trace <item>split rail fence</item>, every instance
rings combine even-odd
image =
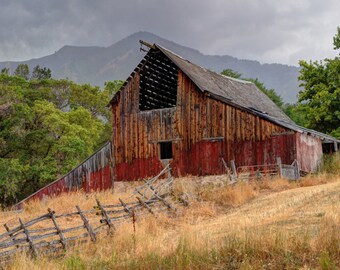
[[[41,216],[26,222],[19,218],[16,226],[10,228],[8,224],[3,225],[6,229],[6,233],[0,235],[0,262],[4,262],[10,260],[12,256],[19,252],[23,252],[36,257],[42,254],[60,254],[69,247],[77,243],[90,241],[95,242],[99,233],[104,231],[111,232],[121,223],[130,221],[135,222],[137,217],[158,212],[167,210],[176,211],[176,205],[188,205],[188,201],[183,198],[175,198],[172,195],[173,178],[171,174],[171,169],[168,164],[159,174],[135,189],[130,196],[124,199],[119,198],[119,203],[105,205],[96,198],[96,205],[91,210],[84,210],[77,204],[75,212],[59,214],[52,209],[48,209],[47,213]]]

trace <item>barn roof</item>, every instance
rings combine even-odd
[[[329,143],[334,142],[340,143],[340,141],[333,137],[323,133],[296,125],[278,106],[253,83],[248,81],[237,79],[219,74],[210,70],[204,68],[197,65],[169,50],[157,44],[153,44],[151,50],[159,50],[165,55],[180,69],[190,78],[201,91],[206,93],[210,96],[223,102],[250,112],[260,117],[297,132],[309,134]],[[127,81],[131,79],[137,68],[136,68],[121,89],[126,85]],[[110,102],[111,105],[114,101],[115,95]],[[146,60],[143,58],[142,62]]]
[[[318,137],[326,142],[340,141],[329,135],[313,130],[298,126],[266,95],[253,83],[248,81],[237,79],[222,75],[194,64],[169,50],[157,44],[153,45],[160,50],[174,62],[197,86],[202,92],[208,92],[214,97],[230,104],[247,109],[260,116],[267,119],[272,122],[297,132],[309,134],[313,136]]]
[[[159,45],[155,44],[156,47],[160,50],[178,66],[197,86],[202,92],[206,92],[212,95],[216,98],[220,98],[222,101],[226,101],[229,103],[260,112],[288,122],[292,122],[290,118],[267,96],[263,92],[258,89],[254,83],[247,81],[236,79],[222,75],[194,64],[178,55]]]
[[[270,121],[279,125],[296,132],[303,133],[316,137],[320,138],[323,142],[324,143],[332,143],[337,142],[335,143],[340,143],[340,140],[337,139],[329,135],[310,129],[303,127],[300,126],[291,121],[289,122],[267,115],[259,113],[256,114],[259,115],[259,116]]]

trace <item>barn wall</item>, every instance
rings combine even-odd
[[[296,140],[297,156],[297,160],[299,164],[301,170],[305,172],[314,172],[317,170],[318,166],[319,165],[323,155],[322,147],[322,143],[320,139],[303,133],[296,133]]]
[[[260,118],[255,115],[204,95],[186,75],[179,71],[178,77],[177,100],[177,107],[173,108],[145,111],[139,112],[139,72],[135,73],[124,89],[120,92],[112,106],[113,118],[113,155],[115,159],[115,172],[116,180],[131,180],[154,175],[163,167],[159,157],[159,142],[168,140],[173,142],[173,157],[172,166],[174,175],[179,176],[189,174],[197,175],[218,174],[223,173],[223,167],[221,161],[222,156],[226,161],[235,160],[237,165],[269,164],[276,162],[276,157],[280,156],[284,163],[292,163],[296,156],[294,135],[289,133],[287,129]]]

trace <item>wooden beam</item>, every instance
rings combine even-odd
[[[136,197],[140,204],[145,208],[152,214],[154,214],[154,213],[149,205],[147,205],[147,203],[139,197]]]
[[[19,220],[21,227],[22,228],[24,233],[26,236],[27,241],[29,244],[29,245],[34,257],[37,257],[38,255],[37,249],[35,247],[33,241],[27,228],[21,219],[19,217]]]
[[[155,49],[157,48],[153,45],[145,41],[141,40],[139,40],[140,44],[150,48],[151,49]]]
[[[133,216],[133,214],[129,207],[128,207],[124,201],[120,198],[119,197],[119,201],[120,201],[122,206],[123,206],[125,212],[129,213],[130,216]]]
[[[111,220],[108,215],[106,211],[98,199],[96,199],[97,204],[99,208],[101,211],[103,218],[104,216],[105,221],[109,227],[109,229],[113,228],[114,230],[114,226],[111,221]]]
[[[49,208],[48,207],[48,211],[50,215],[52,221],[58,234],[60,238],[60,241],[64,249],[66,249],[66,244],[67,246],[66,240],[63,233],[58,224],[54,214],[56,213],[53,211]]]
[[[82,211],[78,205],[76,207],[78,211],[78,213],[82,219],[84,224],[84,225],[88,232],[92,241],[92,242],[96,242],[96,235],[93,230],[87,218]]]

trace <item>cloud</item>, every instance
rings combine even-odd
[[[167,0],[130,0],[122,1],[102,0],[98,1],[88,0],[71,0],[47,1],[43,0],[29,1],[21,0],[15,1],[1,0],[0,19],[0,61],[11,60],[22,60],[51,54],[65,45],[95,46],[108,46],[126,36],[138,31],[143,30],[151,32],[178,43],[198,49],[207,54],[226,54],[245,59],[254,59],[263,62],[277,62],[297,65],[299,59],[321,59],[334,55],[332,48],[332,39],[338,25],[338,12],[340,8],[340,2],[335,0],[322,1],[316,0],[288,0],[281,2],[266,0],[214,0],[210,1],[180,0],[173,1]]]

